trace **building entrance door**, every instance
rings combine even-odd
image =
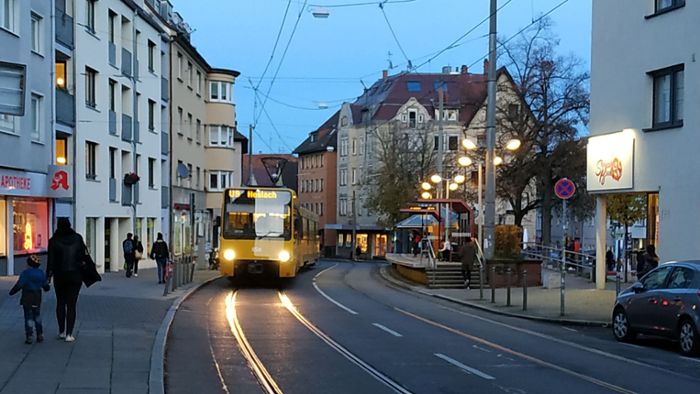
[[[104,266],[105,272],[111,271],[111,260],[110,256],[111,240],[111,220],[117,220],[115,219],[107,219],[107,217],[104,221]]]

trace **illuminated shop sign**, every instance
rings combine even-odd
[[[588,141],[587,154],[587,191],[592,192],[600,192],[630,189],[634,188],[634,135],[632,131],[624,131],[617,133],[590,137]]]

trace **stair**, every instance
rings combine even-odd
[[[464,284],[464,280],[461,269],[461,263],[455,263],[439,262],[435,268],[430,268],[426,269],[426,274],[429,288],[465,288]],[[471,272],[470,287],[474,289],[479,289],[479,270],[475,267]]]

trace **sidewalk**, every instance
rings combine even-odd
[[[484,299],[480,301],[480,293],[478,289],[467,290],[463,289],[430,289],[424,286],[409,282],[400,276],[392,266],[388,266],[381,269],[382,277],[394,284],[426,295],[501,314],[519,317],[565,324],[604,326],[610,324],[612,311],[615,299],[615,284],[610,282],[606,283],[606,290],[596,290],[590,288],[590,284],[584,283],[583,279],[572,276],[567,276],[567,286],[565,296],[565,315],[560,317],[560,289],[545,289],[538,287],[529,287],[527,296],[528,300],[528,311],[522,311],[523,288],[519,287],[511,289],[511,307],[506,306],[506,289],[495,289],[495,303],[491,303],[491,289],[485,288],[483,293]]]
[[[158,285],[154,269],[140,270],[140,277],[127,279],[122,273],[107,273],[102,275],[103,280],[88,289],[82,288],[79,300],[74,344],[56,340],[55,297],[53,290],[43,295],[42,316],[46,340],[42,344],[24,345],[24,322],[18,296],[8,297],[7,293],[17,277],[0,277],[0,355],[0,393],[58,393],[62,394],[93,393],[148,393],[152,351],[158,330],[171,305],[191,288],[217,275],[218,271],[196,271],[194,283],[183,287],[164,297],[162,285]]]

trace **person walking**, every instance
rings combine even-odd
[[[163,234],[159,232],[157,235],[157,238],[151,249],[150,254],[151,259],[155,260],[157,264],[158,278],[158,283],[160,284],[165,283],[165,271],[167,260],[169,256],[169,251],[167,243],[163,240]]]
[[[20,302],[24,312],[25,324],[26,344],[32,344],[33,331],[36,330],[36,339],[37,343],[43,342],[43,328],[41,316],[41,305],[42,297],[41,290],[48,291],[50,288],[45,273],[39,269],[40,264],[40,260],[39,256],[33,254],[28,256],[27,261],[28,268],[21,273],[18,280],[9,292],[10,296],[22,291]]]
[[[474,242],[471,237],[466,237],[465,242],[462,246],[460,250],[460,254],[461,266],[465,286],[468,291],[470,288],[471,270],[475,262],[477,257],[476,252],[476,246]]]
[[[611,249],[609,247],[606,253],[606,268],[608,272],[612,271],[614,266],[614,255]]]
[[[46,272],[49,283],[53,280],[56,297],[56,314],[59,331],[59,339],[63,339],[67,342],[75,341],[74,330],[76,318],[76,307],[83,280],[82,269],[87,249],[82,236],[74,231],[68,218],[63,217],[58,219],[56,231],[49,241],[48,248],[48,260]]]
[[[644,255],[644,259],[645,265],[644,263],[645,273],[646,273],[658,267],[659,263],[659,258],[656,254],[654,245],[648,245],[646,248],[646,254]]]
[[[134,255],[134,266],[133,273],[134,277],[138,277],[138,265],[140,260],[143,259],[143,255],[144,249],[142,244],[137,235],[133,237],[133,242],[135,246]]]
[[[135,255],[136,245],[134,242],[132,233],[127,233],[127,237],[122,244],[125,262],[125,273],[127,278],[130,278],[132,275],[132,271],[134,268]]]

